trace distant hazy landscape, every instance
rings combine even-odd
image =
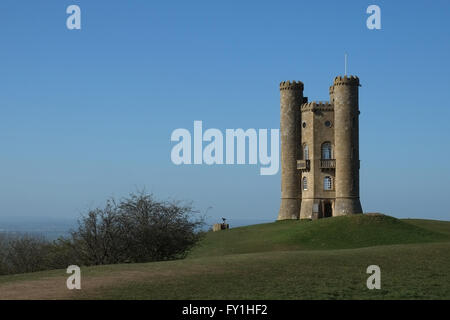
[[[42,236],[49,240],[53,240],[59,237],[68,235],[71,229],[77,228],[77,218],[47,218],[25,217],[10,217],[6,216],[2,217],[0,214],[0,233],[15,234],[26,234]],[[273,220],[265,219],[231,219],[227,222],[233,227],[237,227],[262,223],[273,222]],[[210,228],[212,224],[222,222],[212,218],[208,218],[206,228]]]
[[[48,239],[52,240],[68,234],[70,230],[77,226],[77,219],[61,218],[47,218],[25,217],[4,217],[0,216],[0,233],[17,234],[29,234],[43,236]]]

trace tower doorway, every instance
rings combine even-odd
[[[332,217],[332,206],[331,202],[327,201],[324,202],[323,210],[324,208],[323,216],[324,218],[331,217]]]

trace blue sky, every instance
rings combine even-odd
[[[349,53],[349,72],[361,78],[360,109],[361,202],[366,212],[381,212],[398,217],[417,217],[450,220],[450,210],[447,202],[450,177],[449,125],[450,53],[449,1],[169,1],[76,1],[54,0],[40,1],[2,0],[0,4],[0,151],[0,216],[75,217],[89,208],[101,205],[108,196],[119,197],[144,187],[158,197],[191,200],[201,210],[213,207],[207,213],[214,219],[224,216],[233,219],[276,219],[280,200],[280,175],[260,176],[258,166],[176,166],[170,161],[171,133],[176,128],[192,129],[194,120],[202,120],[205,128],[279,128],[279,81],[299,79],[305,83],[305,94],[311,100],[328,100],[328,88],[335,76],[343,73],[344,52]],[[66,29],[66,8],[72,4],[80,5],[82,12],[82,30]],[[366,9],[372,3],[381,7],[382,30],[368,30]]]

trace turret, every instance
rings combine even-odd
[[[297,169],[297,161],[299,158],[301,147],[301,132],[300,128],[301,120],[301,116],[300,107],[304,101],[303,94],[304,84],[299,81],[286,81],[280,83],[280,119],[281,141],[281,203],[278,216],[278,220],[291,219],[298,219],[300,214],[301,192],[300,193],[299,173]]]
[[[335,189],[336,195],[334,213],[333,215],[342,215],[362,213],[362,209],[359,196],[359,116],[358,91],[360,85],[358,77],[354,76],[336,77],[333,85],[330,89],[330,97],[331,101],[334,105],[335,119],[335,150],[336,168]]]

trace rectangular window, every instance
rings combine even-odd
[[[324,179],[324,190],[332,190],[332,178],[328,176],[327,175]]]

